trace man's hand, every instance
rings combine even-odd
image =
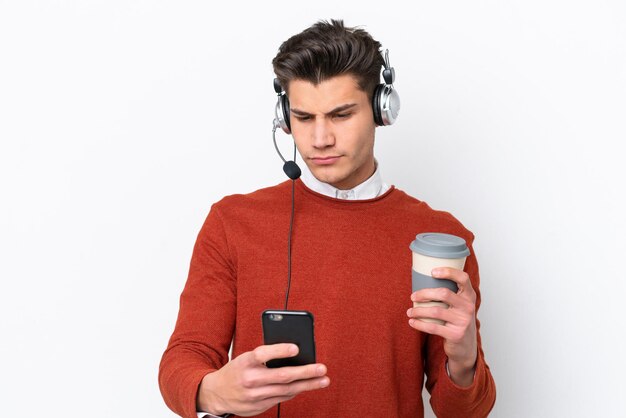
[[[329,385],[330,381],[326,374],[327,370],[324,364],[313,364],[293,367],[267,368],[264,363],[272,359],[294,357],[298,352],[298,347],[294,344],[275,344],[271,345],[260,346],[252,351],[244,353],[229,362],[220,369],[205,376],[200,385],[197,397],[197,404],[198,410],[216,415],[231,413],[241,416],[249,416],[256,415],[270,408],[279,403],[293,398],[301,392],[323,388]]]
[[[458,284],[457,294],[446,288],[423,289],[412,294],[410,299],[414,302],[441,301],[449,305],[449,309],[438,307],[416,307],[408,309],[407,313],[410,326],[422,332],[440,336],[444,339],[444,350],[448,358],[448,366],[451,378],[457,384],[461,386],[469,386],[473,381],[474,369],[477,356],[477,338],[475,310],[476,294],[473,288],[468,274],[460,270],[446,267],[434,269],[431,274],[435,278],[452,280]],[[445,321],[444,325],[422,321],[421,318],[433,318]]]

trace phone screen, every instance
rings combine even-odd
[[[297,356],[289,358],[279,359],[274,359],[267,362],[266,366],[270,368],[290,366],[296,366],[315,363],[315,349],[313,319],[313,315],[309,312],[303,311],[267,310],[262,313],[262,319],[264,343],[266,345],[281,343],[295,343],[299,348],[299,352]]]

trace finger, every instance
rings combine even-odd
[[[454,281],[458,286],[460,291],[468,291],[470,288],[473,292],[473,289],[469,275],[465,272],[461,270],[448,267],[441,267],[431,270],[431,276],[436,279],[446,279]]]
[[[407,317],[419,320],[424,319],[435,319],[443,321],[448,323],[457,321],[458,314],[451,310],[446,307],[432,306],[427,307],[417,306],[418,307],[409,308],[407,311]]]
[[[270,385],[275,384],[287,384],[295,381],[311,379],[324,376],[328,370],[324,364],[310,364],[310,365],[283,367],[263,370],[263,373],[257,374],[255,378],[254,386]]]
[[[422,307],[418,306],[407,310],[407,316],[410,318],[423,321],[427,321],[429,319],[433,319],[443,321],[445,326],[449,329],[451,328],[463,330],[470,324],[473,319],[473,312],[467,312],[457,309],[450,309],[436,306],[430,307]]]
[[[322,377],[317,377],[310,379],[299,380],[284,384],[276,384],[263,386],[255,389],[252,395],[261,400],[269,398],[282,397],[290,399],[305,391],[311,391],[321,389],[329,386],[330,380],[327,375]]]
[[[471,325],[474,320],[473,315],[457,310],[452,310],[434,307],[422,308],[410,308],[406,313],[410,318],[409,325],[417,330],[431,334],[438,335],[449,341],[460,341],[464,336],[467,330],[471,328]],[[437,319],[444,322],[444,324],[426,321],[429,319]]]
[[[448,303],[450,305],[449,301],[454,299],[457,295],[449,289],[442,287],[437,288],[428,288],[424,289],[414,292],[411,296],[411,301],[421,303],[433,301],[439,301]]]
[[[425,333],[439,336],[447,340],[456,337],[456,333],[451,329],[454,327],[449,327],[445,324],[441,324],[432,322],[426,322],[418,319],[410,318],[409,321],[409,325],[413,328],[417,330]]]
[[[248,360],[250,365],[261,365],[272,359],[287,358],[297,355],[299,350],[296,344],[282,343],[278,343],[280,344],[265,345],[257,347],[251,352]]]

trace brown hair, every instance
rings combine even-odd
[[[286,92],[290,81],[295,79],[304,80],[316,85],[327,79],[340,75],[349,74],[356,78],[359,88],[368,94],[371,100],[375,87],[379,84],[381,68],[384,64],[384,60],[380,52],[381,44],[372,38],[370,34],[364,30],[344,26],[343,20],[331,20],[330,22],[320,21],[298,34],[291,37],[280,46],[278,54],[272,61],[274,72]]]

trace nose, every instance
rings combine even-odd
[[[320,118],[315,121],[315,125],[312,133],[313,135],[313,147],[320,149],[328,147],[333,146],[335,142],[334,133],[333,133],[330,121],[325,118]]]

